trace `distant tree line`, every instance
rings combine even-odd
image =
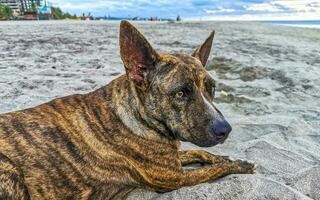
[[[8,20],[12,18],[13,18],[13,13],[12,9],[8,6],[6,5],[0,4],[0,20]]]
[[[58,20],[67,19],[73,19],[84,20],[89,19],[93,20],[95,18],[91,15],[90,11],[87,15],[84,13],[81,15],[77,16],[76,14],[72,15],[70,13],[66,12],[66,13],[62,11],[59,7],[52,7],[51,9],[52,19]]]
[[[66,19],[74,19],[78,17],[75,15],[71,15],[71,14],[67,12],[68,13],[64,13],[59,7],[52,7],[51,12],[52,10],[52,18],[57,20]]]

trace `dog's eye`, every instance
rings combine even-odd
[[[185,87],[179,90],[175,93],[175,97],[178,99],[187,100],[192,96],[193,91],[192,87]]]
[[[169,92],[169,95],[176,98],[176,99],[181,100],[189,100],[192,96],[194,92],[194,85],[191,83],[186,83],[182,85],[178,85]]]
[[[180,91],[176,93],[176,97],[180,98],[184,97],[184,92],[182,91]]]

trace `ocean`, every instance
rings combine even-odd
[[[299,27],[312,28],[316,29],[320,29],[320,20],[301,20],[297,21],[262,21],[265,23],[281,25],[290,26]]]

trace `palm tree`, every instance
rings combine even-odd
[[[11,8],[9,6],[0,4],[0,19],[4,19],[7,20],[13,17],[13,12]]]

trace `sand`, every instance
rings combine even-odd
[[[164,194],[160,194],[143,190],[137,190],[130,194],[128,199],[273,199],[320,199],[320,46],[320,30],[261,24],[250,22],[200,22],[164,23],[135,23],[155,47],[162,51],[191,53],[208,36],[213,28],[217,33],[211,58],[207,68],[218,83],[216,104],[233,126],[233,131],[225,144],[204,149],[217,154],[232,156],[232,158],[249,160],[257,164],[257,175],[231,175],[216,181],[182,189]],[[47,22],[0,22],[0,113],[31,107],[57,97],[77,93],[86,93],[106,84],[124,71],[119,57],[118,36],[118,22],[97,22],[49,21]],[[199,148],[188,143],[183,143],[183,149]]]

